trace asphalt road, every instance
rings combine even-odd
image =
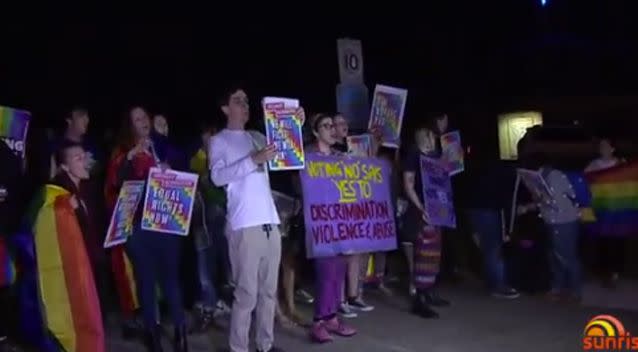
[[[442,294],[454,303],[451,307],[439,310],[441,318],[437,320],[424,320],[408,314],[409,306],[406,298],[397,293],[389,298],[377,293],[370,293],[368,301],[377,307],[373,312],[360,314],[358,318],[348,321],[358,329],[358,335],[348,339],[337,339],[328,345],[315,345],[309,342],[306,331],[299,328],[284,329],[278,328],[276,336],[278,346],[289,352],[314,351],[349,352],[425,352],[471,351],[476,352],[514,351],[521,352],[530,351],[557,352],[582,351],[582,331],[589,319],[598,314],[612,314],[621,320],[628,331],[638,333],[638,314],[635,310],[598,307],[596,301],[587,302],[583,305],[562,305],[549,302],[541,297],[524,296],[516,300],[507,301],[491,298],[475,284],[466,284],[441,289]],[[191,335],[189,339],[192,351],[214,351],[226,343],[226,333],[222,330],[214,330],[207,334]],[[113,352],[144,351],[138,342],[121,341],[116,329],[110,328],[108,334],[108,350]],[[310,307],[303,307],[304,313],[310,317]],[[638,294],[624,295],[631,299],[638,298]],[[613,296],[598,292],[609,300]],[[227,325],[227,321],[222,319],[220,324]],[[167,339],[165,350],[170,350]],[[622,306],[616,299],[615,306]]]

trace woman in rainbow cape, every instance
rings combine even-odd
[[[112,254],[112,264],[123,310],[131,317],[139,300],[145,328],[145,344],[148,351],[161,351],[159,319],[157,312],[157,296],[156,285],[158,281],[162,286],[162,292],[170,311],[175,328],[174,341],[174,351],[188,351],[187,343],[184,312],[182,307],[181,288],[179,284],[179,267],[182,239],[178,236],[140,229],[142,206],[137,207],[134,224],[135,228],[134,233],[124,246],[114,247]],[[168,168],[168,164],[180,163],[168,161],[169,147],[166,139],[151,133],[151,122],[148,114],[144,108],[136,106],[129,110],[123,121],[120,141],[113,154],[108,167],[105,194],[110,209],[114,208],[116,198],[124,181],[131,180],[146,180],[151,167]],[[136,281],[134,286],[131,281],[132,277]]]
[[[105,352],[104,334],[101,311],[90,262],[84,239],[87,229],[87,217],[86,206],[78,190],[80,182],[89,178],[84,149],[79,144],[70,144],[59,148],[58,159],[61,169],[57,176],[39,192],[31,204],[26,219],[25,230],[32,234],[31,241],[25,248],[31,248],[30,253],[23,255],[23,276],[20,280],[20,293],[21,329],[25,339],[36,346],[38,351],[49,352],[82,352],[86,351]]]
[[[610,287],[614,287],[624,266],[626,237],[638,234],[638,162],[626,162],[614,155],[615,149],[610,140],[603,139],[599,140],[599,149],[600,157],[592,161],[585,170],[585,175],[591,196],[591,206],[585,214],[594,215],[585,220],[594,221],[586,227],[589,233],[598,237],[597,242],[599,250],[599,268],[605,277],[604,283]]]

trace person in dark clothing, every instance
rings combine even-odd
[[[160,328],[157,324],[159,320],[157,313],[157,282],[161,284],[163,295],[168,305],[175,328],[174,341],[174,351],[179,352],[188,351],[185,316],[182,304],[182,295],[179,276],[179,269],[182,239],[178,236],[141,229],[142,206],[137,208],[134,222],[135,230],[125,245],[127,254],[133,265],[134,274],[146,332],[146,349],[152,352],[161,351]],[[107,181],[107,187],[118,188],[127,180],[146,180],[151,167],[169,168],[170,162],[167,158],[167,146],[161,140],[153,138],[150,118],[144,108],[138,106],[130,109],[123,123],[122,139],[115,152],[109,168],[110,172]]]
[[[484,161],[482,165],[474,164],[469,164],[465,176],[468,182],[467,186],[466,199],[467,216],[474,236],[482,253],[483,261],[483,272],[492,296],[500,298],[515,298],[519,296],[518,292],[506,283],[506,272],[502,252],[508,220],[511,214],[512,200],[516,178],[516,168],[503,161]]]
[[[428,218],[425,208],[422,183],[421,156],[425,156],[433,158],[439,158],[440,154],[436,147],[436,136],[433,131],[426,128],[420,128],[415,133],[416,147],[408,154],[403,163],[403,178],[404,188],[409,204],[405,217],[404,229],[401,233],[400,240],[408,261],[412,280],[411,285],[415,292],[412,310],[413,314],[426,318],[438,318],[439,314],[430,307],[432,306],[447,306],[451,303],[440,297],[435,289],[436,280],[439,273],[441,252],[441,230],[437,227],[428,224]]]
[[[23,186],[21,182],[22,173],[21,160],[8,146],[7,144],[0,140],[0,176],[0,236],[4,239],[15,232],[21,213],[21,195],[23,191]],[[0,318],[0,348],[0,352],[9,352],[18,351],[18,347],[8,338],[8,328],[13,324],[15,324],[13,311],[11,307],[13,306],[12,299],[9,288],[0,286]],[[6,244],[6,241],[0,241],[0,245]]]

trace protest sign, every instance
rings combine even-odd
[[[445,163],[439,160],[423,156],[421,156],[420,165],[421,163],[421,173],[425,211],[429,219],[429,225],[442,226],[450,228],[456,228],[456,218],[454,210],[452,189],[450,176]]]
[[[551,199],[552,193],[549,187],[542,176],[541,172],[532,170],[524,169],[517,169],[517,173],[521,181],[532,195],[536,199],[542,201],[547,201]]]
[[[387,147],[398,148],[400,144],[400,136],[405,106],[407,99],[407,90],[380,85],[377,85],[374,92],[372,105],[370,113],[369,125],[369,129],[376,127],[381,128],[382,134],[382,144]]]
[[[104,243],[104,248],[109,248],[126,242],[129,236],[133,235],[134,217],[135,213],[143,194],[144,188],[144,181],[125,181],[120,190],[115,207],[112,214]]]
[[[31,116],[30,112],[22,110],[5,107],[0,106],[0,137],[9,147],[14,153],[24,159],[27,134]]]
[[[158,168],[151,168],[149,173],[142,217],[142,229],[146,230],[173,234],[185,236],[188,235],[192,215],[194,198],[198,180],[198,175],[194,174],[169,170],[163,171]]]
[[[370,157],[372,153],[372,139],[370,134],[364,134],[362,135],[352,136],[348,136],[347,138],[348,154],[352,156],[361,157]]]
[[[395,250],[397,245],[394,212],[390,194],[390,165],[384,160],[373,158],[367,158],[324,156],[313,153],[307,155],[306,167],[301,173],[304,213],[306,232],[306,248],[308,257],[328,257],[337,255]]]
[[[464,153],[461,141],[460,133],[458,130],[441,135],[442,158],[447,164],[448,170],[451,176],[455,175],[464,171]]]
[[[305,162],[303,146],[303,136],[302,132],[303,122],[296,113],[296,110],[299,106],[299,101],[294,99],[284,98],[276,98],[268,97],[263,99],[264,116],[266,135],[266,141],[267,145],[274,144],[277,149],[277,153],[274,159],[268,163],[270,171],[287,170],[297,170],[303,168]]]

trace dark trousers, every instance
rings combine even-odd
[[[621,273],[624,267],[625,247],[627,241],[622,237],[599,237],[598,239],[600,255],[599,266],[603,274],[608,275],[615,273]]]
[[[132,263],[134,272],[138,298],[140,303],[144,322],[147,329],[153,328],[159,322],[157,298],[158,292],[158,282],[161,288],[162,297],[167,303],[173,322],[177,326],[184,325],[185,321],[179,275],[181,247],[183,239],[175,235],[139,230],[128,239],[126,246],[127,253]]]
[[[502,234],[502,224],[501,213],[499,210],[485,209],[470,209],[468,212],[468,219],[470,223],[472,232],[476,234],[478,238],[478,246],[481,251],[483,259],[483,269],[488,286],[492,290],[498,290],[506,288],[505,279],[505,267],[502,252],[503,243]]]

